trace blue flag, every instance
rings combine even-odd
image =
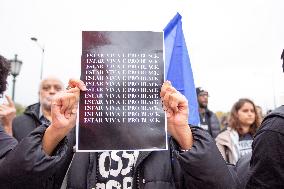
[[[197,98],[196,93],[192,71],[189,57],[184,37],[182,27],[181,16],[178,12],[176,15],[168,24],[164,29],[165,56],[165,65],[166,79],[171,81],[172,85],[187,98],[189,107],[189,124],[197,126],[200,123],[199,116]]]

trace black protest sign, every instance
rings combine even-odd
[[[87,92],[81,92],[79,108],[79,125],[77,129],[77,150],[86,151],[125,150],[149,150],[166,149],[166,140],[165,117],[160,99],[160,89],[164,80],[163,39],[163,32],[135,31],[82,31],[81,81],[82,79],[87,87]]]

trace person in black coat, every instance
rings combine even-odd
[[[48,128],[44,125],[39,127],[19,143],[18,144],[17,140],[10,136],[0,127],[0,188],[10,189],[11,188],[34,188],[33,182],[44,177],[48,178],[48,176],[54,172],[57,165],[66,155],[66,147],[64,138],[75,125],[77,104],[79,98],[80,90],[86,90],[85,84],[78,80],[69,80],[69,86],[74,87],[54,97],[51,110],[52,122]],[[7,59],[0,55],[0,94],[2,95],[6,88],[7,81],[6,80],[10,70],[10,64]]]
[[[235,177],[239,180],[238,189],[253,189],[258,188],[273,189],[284,188],[284,152],[282,149],[284,146],[284,105],[272,111],[269,115],[267,115],[264,119],[261,125],[254,138],[252,146],[252,153],[248,154],[240,159],[235,166],[230,166],[231,170],[236,173],[231,176]]]
[[[70,189],[74,188],[79,189],[106,188],[127,188],[136,189],[140,188],[149,189],[193,189],[197,188],[208,189],[216,188],[221,189],[233,189],[238,187],[238,181],[235,171],[227,166],[216,146],[214,140],[209,133],[198,127],[188,127],[188,104],[186,98],[181,94],[167,81],[162,86],[160,95],[163,103],[163,107],[167,115],[167,129],[171,136],[168,141],[169,150],[160,151],[118,151],[91,153],[76,152],[67,176],[67,184],[66,188]]]
[[[284,130],[284,107],[283,105],[271,112],[266,116],[262,122],[260,127],[256,133],[254,139],[252,146],[252,156],[250,162],[250,166],[249,173],[247,176],[245,186],[246,189],[264,188],[268,189],[284,188]],[[284,48],[281,55],[281,58],[283,61],[282,67],[284,68]]]
[[[216,115],[215,113],[208,109],[208,101],[209,93],[201,87],[197,87],[196,90],[197,99],[199,107],[198,110],[199,110],[200,126],[200,127],[209,132],[210,135],[214,138],[216,138],[219,133],[220,133],[221,129],[219,120]]]
[[[39,103],[33,104],[27,107],[24,112],[23,114],[17,116],[13,119],[12,126],[13,136],[19,141],[20,141],[36,128],[41,125],[45,123],[49,126],[51,119],[51,103],[52,99],[55,95],[63,90],[64,86],[62,82],[57,78],[53,76],[49,76],[45,78],[40,82],[38,94],[39,94]]]
[[[248,154],[243,157],[235,165],[226,164],[216,146],[211,136],[200,128],[187,126],[187,119],[188,109],[186,101],[167,81],[161,89],[161,98],[163,102],[164,108],[167,113],[168,126],[168,130],[171,135],[169,142],[169,151],[144,152],[140,152],[137,159],[136,164],[132,167],[133,173],[131,188],[157,189],[161,188],[165,189],[178,188],[176,189],[187,188],[191,189],[193,188],[244,189],[267,188],[283,188],[284,184],[284,151],[280,148],[284,146],[284,106],[277,109],[268,115],[264,120],[254,139],[252,154]],[[114,170],[109,167],[104,167],[107,165],[106,161],[102,161],[101,154],[97,153],[76,153],[69,171],[67,178],[67,188],[74,188],[81,189],[85,188],[102,187],[109,185],[114,186],[118,186],[120,182],[105,180],[103,179],[101,173],[112,174],[106,170]],[[110,162],[113,157],[118,157],[118,152],[111,152],[107,154],[103,154]],[[103,169],[99,166],[103,165]]]
[[[271,188],[271,189],[284,187],[284,141],[284,105],[272,111],[269,115],[266,116],[261,125],[254,138],[252,146],[252,157],[250,163],[250,173],[246,187],[246,189],[263,188]]]

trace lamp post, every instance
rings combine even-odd
[[[41,69],[40,76],[40,80],[42,80],[43,70],[44,57],[44,53],[45,51],[44,46],[39,43],[38,44],[38,39],[34,37],[29,38],[36,43],[39,48],[40,48],[42,53],[41,60]]]
[[[13,81],[12,96],[12,100],[14,101],[15,88],[16,78],[19,75],[22,64],[22,61],[18,60],[17,55],[18,54],[15,54],[15,58],[11,60],[10,59],[11,69],[11,74],[13,77]]]

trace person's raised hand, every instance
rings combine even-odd
[[[188,124],[188,102],[184,95],[183,95],[174,88],[169,81],[166,81],[162,86],[161,90],[160,95],[162,102],[164,111],[166,112],[167,120],[167,128],[170,133],[175,139],[178,142],[182,149],[187,150],[191,148],[193,141],[191,130]]]
[[[8,134],[12,136],[12,122],[13,120],[16,116],[16,109],[14,103],[10,97],[6,95],[5,96],[7,100],[7,103],[0,104],[0,120],[2,124],[4,129]]]
[[[51,107],[52,126],[56,127],[57,128],[63,128],[70,129],[74,127],[75,126],[77,113],[79,98],[80,94],[80,90],[85,91],[86,87],[84,83],[80,80],[74,79],[70,79],[69,82],[68,86],[66,90],[61,92],[54,96]]]
[[[78,105],[80,93],[81,89],[83,91],[87,90],[85,84],[81,80],[71,79],[70,78],[68,86],[66,90],[58,93],[52,98],[51,113],[51,124],[46,130],[43,140],[43,148],[46,153],[50,155],[58,143],[69,133],[71,129],[75,127],[77,115]]]

